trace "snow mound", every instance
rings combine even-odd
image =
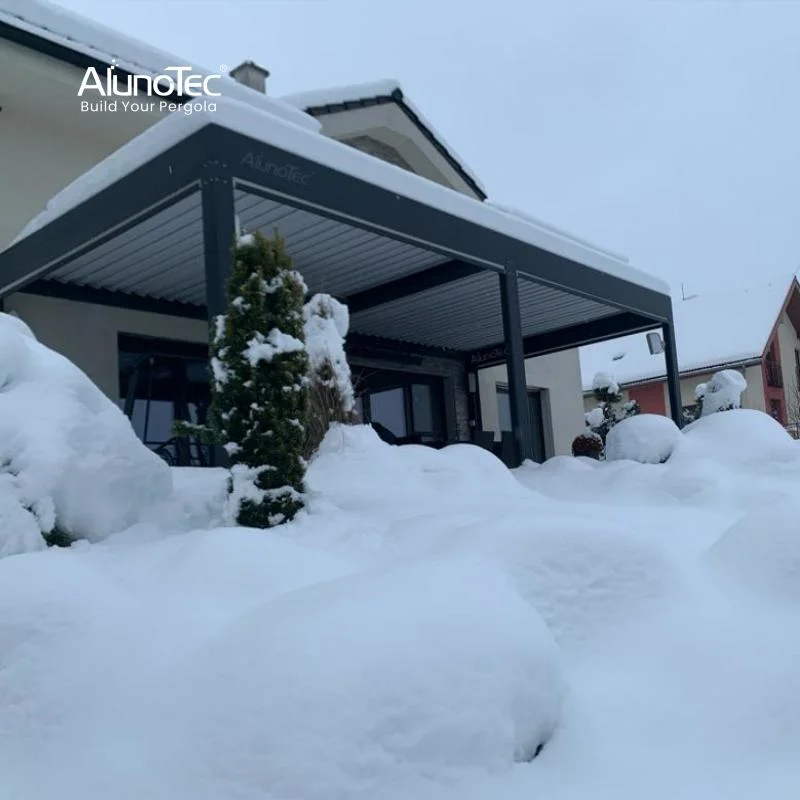
[[[471,444],[457,444],[438,450],[420,445],[393,446],[382,441],[371,427],[366,425],[333,425],[323,441],[306,475],[306,486],[312,495],[323,496],[340,509],[360,511],[399,507],[411,511],[419,506],[448,504],[456,499],[484,502],[487,492],[530,497],[500,460],[488,451]]]
[[[0,518],[4,523],[0,528],[0,556],[39,549],[45,545],[40,532],[50,533],[55,528],[71,536],[95,541],[135,524],[147,508],[167,498],[171,491],[171,476],[167,465],[138,440],[126,416],[71,362],[40,344],[23,321],[0,313]]]
[[[707,559],[716,569],[768,597],[787,600],[796,603],[800,601],[800,529],[797,524],[800,519],[800,501],[784,502],[776,506],[763,508],[750,513],[726,531],[707,553]]]
[[[164,697],[157,699],[159,719],[177,720],[178,730],[163,732],[167,759],[181,796],[201,798],[228,796],[233,785],[241,797],[302,798],[306,800],[343,800],[355,797],[407,797],[422,773],[429,780],[444,780],[467,771],[503,769],[530,758],[551,737],[559,719],[563,690],[557,648],[538,615],[517,595],[500,573],[471,559],[446,559],[401,569],[334,580],[287,594],[247,615],[225,635],[177,665]]]
[[[800,449],[782,426],[772,417],[760,411],[751,409],[732,409],[703,417],[684,428],[682,440],[676,451],[676,456],[680,456],[690,462],[702,457],[731,465],[770,462],[797,462],[800,458]]]
[[[670,456],[681,438],[680,430],[671,419],[660,415],[650,414],[640,414],[624,419],[609,431],[606,442],[606,461],[630,460],[646,464],[657,464],[665,462]]]
[[[708,383],[697,385],[695,394],[698,399],[702,398],[703,403],[702,416],[706,416],[727,409],[733,409],[741,407],[741,395],[747,388],[747,383],[743,375],[737,371],[728,369],[716,372]]]
[[[667,555],[658,545],[637,532],[617,529],[601,522],[589,511],[582,520],[578,515],[559,516],[557,509],[549,509],[546,527],[520,517],[500,520],[488,528],[485,522],[456,531],[449,543],[458,551],[479,553],[504,571],[512,580],[518,591],[541,615],[556,640],[562,646],[579,645],[597,637],[628,617],[648,601],[662,596],[674,583],[674,568]]]

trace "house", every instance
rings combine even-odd
[[[701,294],[675,298],[673,303],[679,361],[682,411],[691,413],[696,402],[695,388],[721,369],[739,370],[746,379],[747,388],[742,397],[742,406],[765,411],[785,425],[797,425],[799,420],[800,330],[800,288],[794,274],[742,288],[723,288]],[[671,409],[667,390],[664,355],[651,355],[644,333],[586,346],[580,353],[585,409],[589,410],[597,405],[591,390],[594,374],[603,372],[613,375],[623,390],[625,399],[637,400],[644,413],[668,414]]]
[[[276,99],[266,95],[267,71],[247,61],[225,76],[210,73],[41,0],[0,0],[0,175],[0,296],[4,309],[21,315],[43,342],[69,357],[127,412],[143,441],[178,463],[196,462],[200,455],[171,437],[174,419],[200,419],[208,405],[207,362],[208,322],[223,310],[232,243],[237,230],[279,231],[311,291],[324,291],[346,300],[352,316],[347,352],[355,373],[364,418],[380,423],[399,439],[432,444],[500,437],[510,463],[564,451],[580,418],[580,387],[576,345],[656,326],[673,342],[671,302],[665,285],[618,257],[511,210],[489,204],[479,181],[395,82],[379,82]]]

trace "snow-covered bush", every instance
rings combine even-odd
[[[311,800],[345,800],[352,797],[386,797],[410,796],[402,789],[421,769],[430,781],[445,781],[468,770],[508,770],[517,761],[528,761],[551,736],[559,720],[563,686],[557,647],[537,612],[523,600],[500,571],[470,558],[454,557],[332,580],[283,595],[252,610],[221,636],[177,665],[159,703],[162,719],[179,721],[177,730],[165,732],[166,760],[181,782],[181,796],[224,796],[211,788],[223,775],[242,797],[270,796]]]
[[[631,400],[624,402],[621,388],[614,377],[602,372],[595,375],[592,386],[595,398],[600,404],[585,415],[587,427],[601,438],[604,446],[609,432],[614,426],[623,420],[640,413],[640,407],[637,401]]]
[[[603,452],[603,442],[600,436],[592,431],[578,435],[572,442],[572,455],[576,457],[586,457],[599,460]]]
[[[349,315],[347,307],[329,295],[317,294],[304,306],[304,328],[306,348],[309,360],[310,378],[308,395],[309,403],[306,434],[305,456],[308,460],[316,452],[332,424],[336,423],[353,424],[358,420],[355,411],[355,399],[350,369],[345,355],[344,342],[349,326]]]
[[[698,384],[695,389],[696,406],[695,419],[722,411],[727,411],[741,407],[741,395],[747,388],[747,382],[743,375],[735,370],[727,369],[715,373],[707,383]]]
[[[302,506],[302,495],[306,461],[303,457],[308,399],[308,360],[304,343],[304,282],[291,263],[281,238],[267,239],[258,233],[240,238],[228,286],[229,310],[216,320],[212,348],[212,424],[216,440],[225,448],[231,463],[231,513],[241,525],[264,528],[290,520]]]
[[[25,324],[15,317],[0,313],[0,556],[44,548],[44,536],[61,543],[80,538],[97,541],[139,522],[143,512],[167,498],[172,488],[170,471],[164,462],[138,440],[126,416],[70,361],[39,343]]]
[[[605,455],[606,461],[630,460],[648,464],[658,464],[667,461],[678,443],[681,435],[680,430],[671,419],[661,415],[649,414],[640,414],[621,421],[610,430],[606,442]]]

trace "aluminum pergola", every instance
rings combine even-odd
[[[460,359],[466,371],[507,361],[512,425],[521,458],[532,457],[533,445],[526,393],[524,358],[660,327],[665,344],[672,417],[680,426],[681,408],[670,295],[544,246],[481,222],[484,205],[438,186],[429,200],[424,192],[394,190],[398,168],[304,130],[300,138],[318,137],[312,148],[278,146],[211,118],[175,143],[93,191],[83,190],[79,202],[0,254],[0,298],[21,290],[177,315],[209,319],[223,311],[236,230],[279,232],[311,291],[329,293],[346,301],[351,311],[350,347]],[[367,159],[356,175],[337,166],[345,154],[348,159]],[[365,170],[387,180],[371,182]],[[427,181],[404,173],[402,181]]]

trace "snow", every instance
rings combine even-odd
[[[592,379],[592,389],[595,391],[605,391],[610,394],[615,395],[619,393],[620,389],[619,385],[616,380],[611,374],[604,372],[597,372]]]
[[[592,428],[598,427],[603,424],[604,418],[603,409],[598,406],[585,414],[585,419],[588,426]]]
[[[281,100],[291,106],[303,111],[313,108],[387,96],[398,92],[403,103],[416,117],[458,164],[461,169],[485,196],[488,191],[478,177],[445,139],[404,93],[399,82],[393,78],[365,83],[325,88],[281,96]]]
[[[638,414],[622,420],[609,431],[606,441],[605,457],[607,461],[630,460],[645,464],[657,464],[665,462],[678,444],[681,436],[680,430],[671,419],[660,415],[646,414]]]
[[[697,390],[701,392],[700,396],[703,402],[702,415],[706,416],[727,409],[741,407],[741,395],[747,388],[747,383],[743,375],[735,370],[727,369],[715,373],[710,381],[701,385]]]
[[[751,363],[761,358],[791,287],[795,285],[795,274],[786,274],[745,287],[728,286],[684,300],[673,296],[673,310],[679,371],[683,373]],[[593,376],[598,372],[612,370],[622,385],[666,377],[664,354],[650,355],[645,332],[579,348],[584,391],[590,391]],[[622,359],[614,357],[624,352]]]
[[[217,69],[205,69],[179,56],[157,49],[45,0],[0,0],[0,21],[13,27],[110,65],[114,62],[119,68],[134,74],[159,75],[168,67],[192,66],[192,74],[204,75],[219,74]],[[225,97],[267,110],[293,124],[317,132],[321,127],[315,119],[278,99],[270,98],[239,83],[224,75],[220,89]]]
[[[510,472],[489,452],[465,443],[441,449],[387,445],[367,426],[334,426],[308,469],[306,508],[288,525],[265,532],[225,526],[226,470],[173,470],[166,498],[110,494],[102,474],[71,485],[68,499],[93,519],[95,509],[137,500],[129,528],[97,541],[0,558],[0,762],[5,796],[47,800],[52,797],[277,800],[405,800],[529,800],[629,800],[792,799],[800,782],[800,539],[797,535],[800,447],[765,413],[739,409],[705,416],[678,434],[665,464],[559,457]],[[1,316],[4,375],[0,390],[0,441],[11,442],[11,423],[42,435],[37,467],[69,437],[69,429],[50,426],[85,405],[101,434],[110,404],[75,369],[37,344],[21,321]],[[83,470],[93,440],[83,428],[59,474]],[[664,433],[642,414],[619,424],[612,433],[639,426],[637,446]],[[8,423],[2,411],[22,384],[20,363],[35,389]],[[103,439],[103,466],[111,471],[129,439]],[[24,528],[18,519],[5,518],[4,537]]]
[[[249,342],[243,354],[253,369],[262,361],[269,363],[278,355],[304,351],[305,347],[302,341],[275,328],[270,331],[266,336],[257,332]]]
[[[621,261],[541,226],[502,212],[474,199],[312,131],[301,128],[270,112],[267,99],[264,109],[226,98],[219,98],[216,111],[169,115],[139,135],[72,183],[50,201],[45,210],[28,224],[15,242],[29,235],[207,125],[217,125],[339,171],[467,221],[585,264],[598,270],[663,293],[668,291],[667,285],[660,280]]]
[[[55,530],[95,541],[134,525],[148,507],[163,501],[170,495],[171,477],[167,466],[137,439],[126,416],[69,361],[40,344],[20,319],[0,313],[0,517],[0,555],[40,549],[45,545],[41,534]]]

